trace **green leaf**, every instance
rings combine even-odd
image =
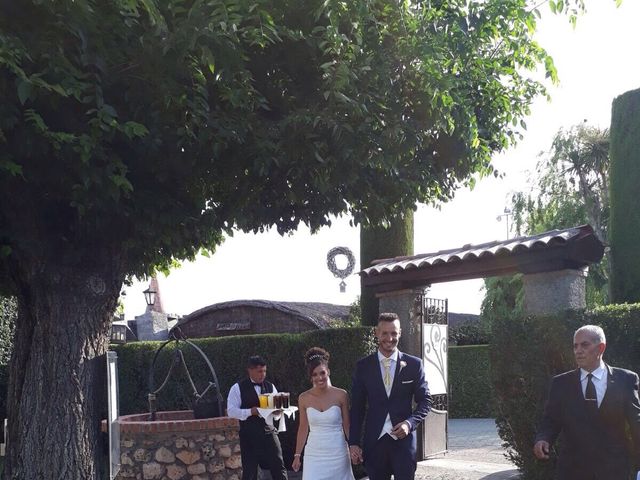
[[[22,166],[10,160],[4,159],[0,159],[0,168],[6,171],[13,176],[21,175],[23,174],[23,170]]]
[[[24,105],[29,98],[31,94],[32,90],[32,85],[30,81],[24,80],[20,80],[18,84],[17,92],[20,103]]]

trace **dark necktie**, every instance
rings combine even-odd
[[[590,372],[587,376],[587,383],[585,393],[585,398],[587,409],[590,414],[597,414],[598,410],[597,396],[595,386],[592,380],[593,376]]]
[[[260,393],[264,393],[264,387],[262,383],[260,383],[252,382],[253,386],[257,386],[260,387]]]

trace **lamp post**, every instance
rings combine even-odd
[[[156,295],[157,291],[152,289],[151,287],[150,287],[143,291],[144,297],[145,295],[145,300],[148,306],[153,306],[155,303]]]
[[[508,241],[509,237],[509,231],[510,233],[509,226],[509,216],[513,215],[512,214],[512,211],[507,207],[505,207],[503,213],[497,216],[496,219],[499,223],[502,219],[502,217],[504,217],[506,222],[506,238]]]

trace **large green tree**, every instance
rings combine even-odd
[[[9,392],[9,441],[4,476],[17,479],[93,479],[99,475],[96,383],[107,344],[106,336],[123,280],[215,248],[224,233],[235,229],[255,231],[274,226],[281,232],[293,230],[302,221],[314,229],[330,223],[331,215],[350,213],[356,222],[376,224],[420,203],[446,199],[474,173],[491,173],[490,156],[517,140],[532,99],[545,90],[525,73],[542,65],[553,78],[553,62],[532,38],[538,16],[527,0],[443,0],[419,2],[311,0],[306,2],[282,0],[57,0],[0,0],[0,275],[3,290],[17,296],[18,310]]]

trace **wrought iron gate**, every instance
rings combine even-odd
[[[421,303],[422,311],[422,355],[426,377],[433,400],[433,406],[424,423],[422,438],[422,458],[426,459],[437,454],[446,452],[448,447],[448,360],[448,300],[428,298],[424,295]]]

